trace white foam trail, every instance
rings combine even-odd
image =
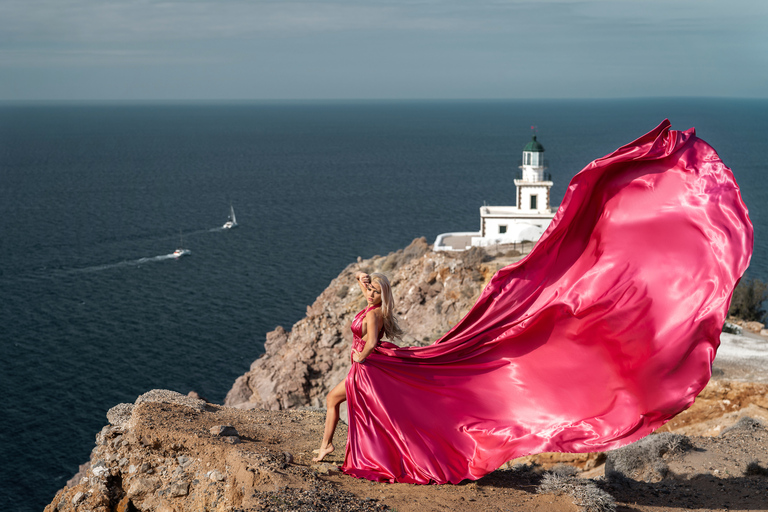
[[[146,257],[133,260],[128,260],[116,263],[100,265],[78,269],[73,269],[67,273],[89,273],[125,267],[139,266],[145,264],[162,261],[180,259],[172,253],[170,254],[160,255],[152,257]]]

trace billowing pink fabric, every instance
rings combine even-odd
[[[349,417],[349,434],[343,471],[349,475],[380,481],[420,483],[453,483],[482,477],[510,459],[542,451],[585,452],[611,450],[642,438],[689,406],[708,381],[733,289],[750,262],[753,239],[752,227],[733,175],[710,146],[695,136],[694,130],[672,131],[667,120],[652,132],[589,165],[572,179],[555,219],[528,257],[497,272],[470,311],[453,329],[431,346],[404,348],[381,344],[363,364],[354,363],[346,382]]]

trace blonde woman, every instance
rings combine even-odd
[[[357,314],[352,323],[353,343],[351,353],[353,365],[350,376],[355,369],[355,364],[359,365],[364,364],[369,355],[378,347],[384,345],[396,349],[396,345],[382,341],[382,337],[386,337],[391,340],[399,338],[402,332],[397,323],[394,313],[394,302],[389,281],[384,274],[376,273],[369,275],[363,272],[357,272],[356,280],[362,291],[368,306]],[[346,388],[349,375],[345,380],[336,385],[327,396],[327,410],[324,434],[320,448],[314,451],[318,456],[312,459],[318,463],[327,455],[333,452],[335,448],[332,442],[334,433],[339,419],[339,410],[341,403],[347,400]]]

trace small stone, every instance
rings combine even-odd
[[[135,508],[127,495],[126,494],[118,503],[115,509],[115,512],[136,512],[136,508]]]
[[[132,481],[128,489],[127,493],[128,497],[141,496],[152,492],[160,486],[160,481],[158,478],[137,478]]]
[[[185,468],[190,465],[192,461],[189,457],[185,456],[181,455],[183,456],[178,456],[176,460],[183,468]]]
[[[209,401],[197,393],[196,391],[191,391],[186,395],[189,397],[190,397],[194,399],[201,400],[207,402]]]
[[[145,463],[142,463],[139,469],[139,472],[144,473],[151,473],[152,471],[151,465],[147,462],[143,462]]]
[[[337,466],[326,463],[316,464],[310,467],[320,474],[326,475],[338,472]]]
[[[219,425],[210,428],[210,432],[212,435],[225,437],[226,436],[239,436],[239,434],[235,428],[231,426]]]
[[[130,461],[125,457],[124,457],[120,459],[118,463],[119,467],[124,467]],[[135,473],[135,467],[133,466],[130,467],[133,468]]]
[[[222,440],[230,444],[237,444],[241,442],[240,438],[236,436],[226,436],[222,437]]]
[[[131,474],[133,474],[137,472],[137,469],[135,465],[131,464],[129,467],[128,473]]]
[[[177,481],[172,483],[168,494],[172,497],[176,497],[183,496],[187,495],[189,491],[189,483],[185,481]]]
[[[82,501],[85,499],[85,493],[81,492],[77,492],[74,496],[72,500],[72,504],[76,506],[77,505]]]
[[[109,469],[103,465],[99,465],[92,468],[92,473],[95,477],[100,478],[104,477],[104,476],[109,474]]]
[[[285,451],[287,452],[283,452],[283,454],[284,460],[286,464],[290,464],[293,463],[294,459],[293,455],[289,452]]]
[[[222,481],[226,478],[224,474],[217,470],[212,470],[214,471],[210,471],[207,475],[211,481]]]

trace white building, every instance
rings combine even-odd
[[[457,232],[439,234],[434,244],[434,250],[462,251],[474,246],[483,246],[518,243],[525,241],[537,241],[548,227],[557,209],[550,206],[550,190],[553,184],[550,175],[545,172],[546,168],[543,157],[544,147],[539,143],[534,135],[531,141],[523,148],[520,178],[514,180],[516,191],[516,202],[514,206],[480,206],[481,227],[479,232]]]

